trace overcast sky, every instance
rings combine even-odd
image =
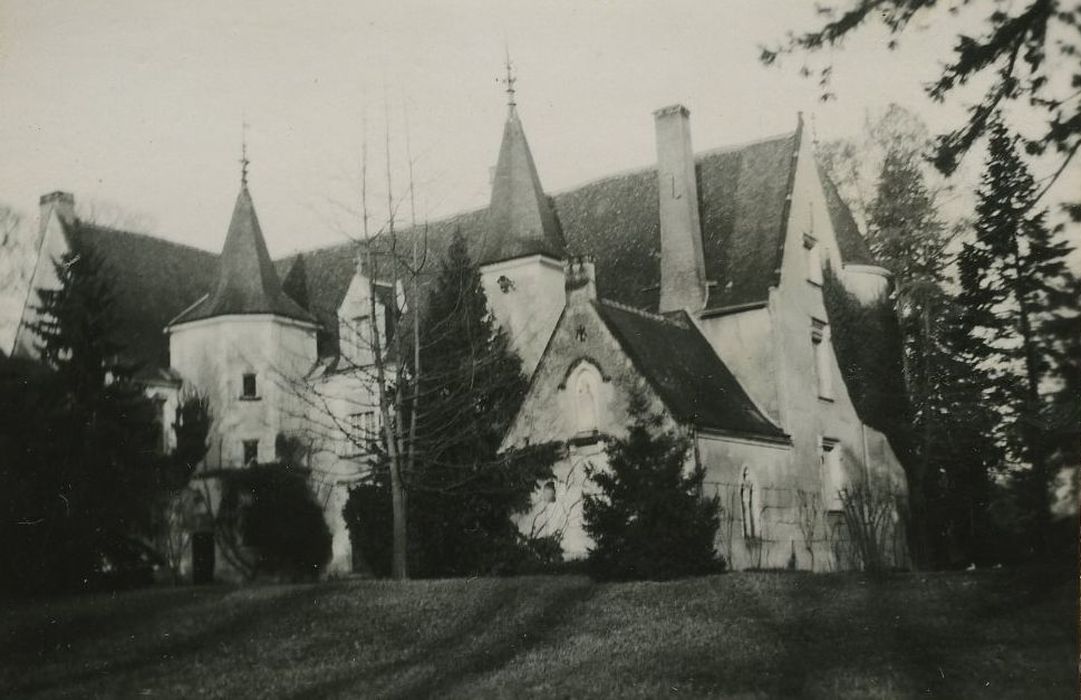
[[[74,192],[77,200],[128,212],[157,235],[217,251],[222,243],[238,187],[242,119],[247,119],[251,188],[272,255],[337,241],[357,226],[343,207],[355,205],[364,114],[369,125],[373,175],[382,178],[384,111],[389,108],[396,194],[404,195],[406,113],[414,158],[419,217],[432,217],[485,205],[506,107],[500,81],[506,45],[517,69],[519,110],[545,187],[550,193],[620,170],[647,165],[655,158],[651,110],[677,101],[689,106],[696,151],[793,130],[798,110],[812,115],[820,140],[857,133],[864,113],[895,101],[921,114],[934,130],[962,118],[961,104],[933,105],[921,92],[967,18],[950,19],[906,36],[900,51],[886,51],[882,30],[861,32],[834,56],[836,101],[822,105],[815,82],[798,77],[798,61],[770,69],[758,63],[759,45],[779,41],[787,30],[814,26],[811,1],[691,0],[398,2],[261,0],[257,2],[196,2],[0,0],[0,201],[34,217],[39,194],[58,189]],[[386,202],[372,205],[381,218]]]

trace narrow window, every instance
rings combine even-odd
[[[806,252],[807,272],[807,278],[809,282],[818,286],[822,286],[823,278],[821,254],[817,239],[810,235],[804,234],[804,247]]]
[[[829,512],[839,512],[843,510],[842,490],[846,487],[842,456],[842,451],[837,439],[822,436],[820,446],[820,457],[822,465],[822,472],[825,485],[823,497]]]
[[[247,466],[258,462],[258,440],[243,440],[243,462],[245,466]]]
[[[548,504],[555,503],[556,499],[556,489],[554,481],[549,481],[542,487],[541,503]]]
[[[812,339],[818,395],[820,399],[833,400],[832,383],[832,371],[829,353],[828,341],[829,335],[827,323],[817,320],[812,320]]]
[[[743,465],[740,489],[740,496],[742,520],[743,539],[756,539],[758,530],[756,512],[756,491],[754,482],[751,476],[749,466]]]
[[[577,423],[576,428],[579,433],[590,433],[598,430],[597,417],[596,391],[593,373],[584,367],[579,373],[575,383],[576,399],[576,411]]]
[[[255,373],[244,373],[242,376],[242,398],[247,399],[253,399],[258,398],[256,375]]]

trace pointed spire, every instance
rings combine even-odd
[[[561,227],[553,207],[543,190],[523,128],[516,109],[514,85],[516,81],[508,55],[506,64],[507,74],[508,113],[497,163],[493,176],[491,201],[489,206],[487,237],[479,262],[485,264],[538,254],[560,259],[564,257],[565,243]]]
[[[217,283],[206,298],[176,318],[170,325],[223,315],[246,314],[270,314],[314,323],[314,317],[283,292],[282,285],[269,255],[247,184],[242,182],[220,258]]]

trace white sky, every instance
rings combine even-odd
[[[74,192],[77,201],[109,204],[144,219],[154,234],[213,250],[221,248],[238,185],[242,115],[248,120],[251,191],[273,256],[336,241],[356,226],[341,206],[355,203],[363,114],[368,113],[374,175],[382,178],[384,105],[389,103],[396,193],[404,194],[404,105],[408,105],[420,215],[433,217],[487,204],[489,167],[495,162],[505,109],[500,77],[506,41],[518,71],[518,106],[545,187],[550,193],[623,169],[647,165],[655,159],[651,110],[678,101],[691,108],[694,148],[701,150],[792,130],[798,110],[814,114],[819,139],[858,133],[864,113],[895,101],[919,113],[935,131],[964,117],[961,104],[933,105],[921,92],[966,19],[937,14],[940,24],[906,35],[900,51],[888,52],[882,30],[862,31],[834,56],[836,101],[822,105],[815,82],[798,77],[798,61],[768,69],[758,63],[759,46],[816,23],[808,0],[688,0],[399,2],[266,0],[250,2],[112,0],[106,1],[0,0],[0,199],[33,219],[39,194],[58,189]]]

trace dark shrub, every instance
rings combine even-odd
[[[305,472],[272,464],[265,464],[231,472],[225,477],[221,511],[223,519],[229,527],[235,528],[241,542],[253,552],[252,573],[286,576],[292,579],[310,579],[319,575],[331,557],[331,534],[323,516],[323,510],[311,492]]]

